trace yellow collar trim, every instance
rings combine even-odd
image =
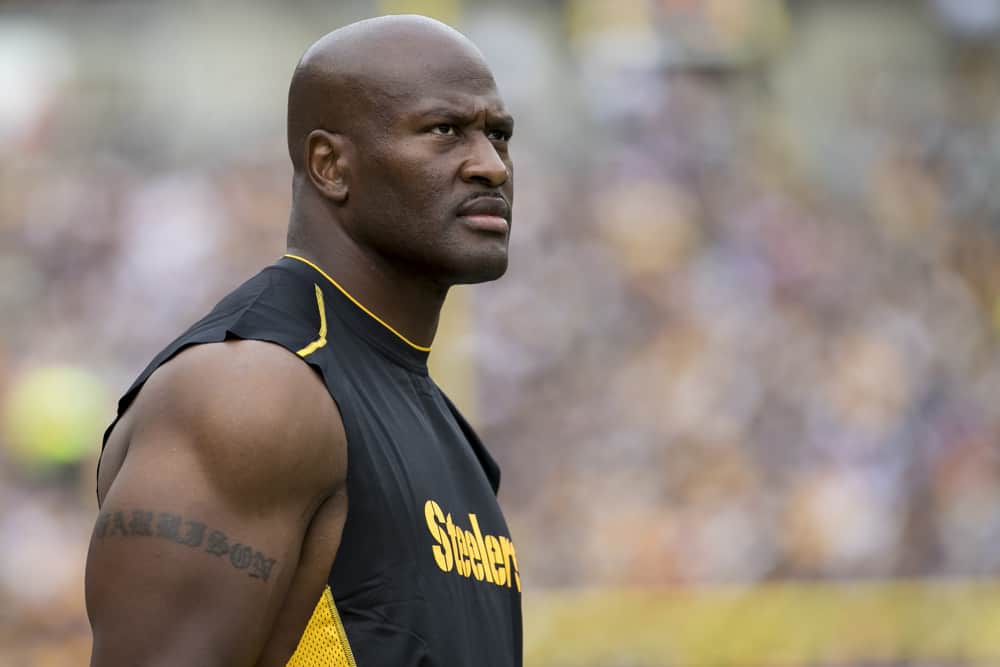
[[[322,275],[353,303],[364,312],[388,330],[409,346],[421,352],[430,352],[432,347],[419,345],[413,342],[399,332],[367,308],[356,299],[335,280],[318,266],[309,260],[299,256],[291,254],[286,254],[283,256],[300,261],[310,266]]]

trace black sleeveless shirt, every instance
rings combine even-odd
[[[322,595],[288,666],[485,666],[506,667],[522,665],[521,595],[516,553],[496,498],[500,477],[499,468],[467,422],[429,376],[426,363],[430,349],[413,344],[365,308],[318,267],[303,258],[287,255],[226,296],[212,311],[157,355],[118,403],[120,418],[154,370],[186,347],[236,338],[268,341],[285,347],[319,372],[342,416],[348,444],[348,512],[339,549]]]

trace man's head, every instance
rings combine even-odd
[[[336,225],[375,261],[414,271],[444,285],[495,279],[505,272],[513,185],[508,143],[513,127],[481,52],[465,37],[442,23],[420,16],[386,16],[354,23],[324,36],[306,52],[295,71],[289,93],[288,126],[289,149],[295,172],[295,206],[309,200],[312,212],[304,236],[324,234],[323,226]]]

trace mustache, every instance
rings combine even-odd
[[[464,202],[456,208],[457,215],[488,215],[501,216],[509,222],[512,215],[512,210],[509,202],[503,194],[496,191],[479,191],[465,198]]]
[[[508,198],[498,191],[482,191],[471,194],[460,202],[459,207],[460,208],[470,205],[475,201],[485,198],[500,199],[509,210],[511,208],[511,204]]]

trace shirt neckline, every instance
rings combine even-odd
[[[416,364],[419,369],[426,370],[426,362],[432,347],[417,344],[399,332],[348,292],[343,286],[312,261],[300,256],[289,253],[283,256],[282,263],[299,268],[308,267],[320,275],[329,284],[335,288],[334,293],[335,302],[342,305],[334,311],[337,315],[358,327],[383,350],[409,364]]]

